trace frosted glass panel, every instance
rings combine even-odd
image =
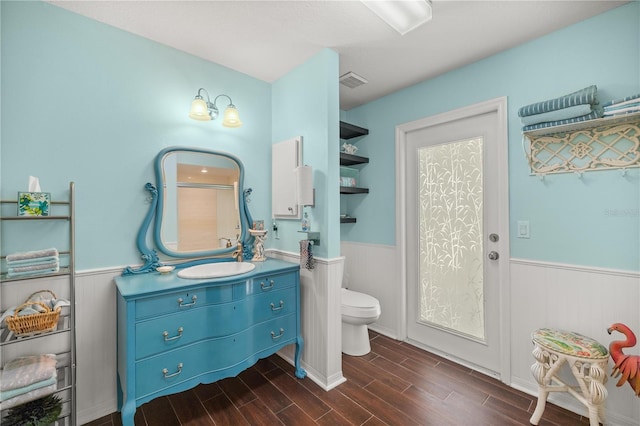
[[[419,148],[419,239],[420,261],[419,273],[420,315],[419,321],[428,323],[483,340],[485,336],[484,324],[483,273],[483,162],[482,153],[483,139],[478,138]]]

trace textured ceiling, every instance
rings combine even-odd
[[[367,79],[369,83],[352,89],[340,86],[340,107],[347,110],[411,85],[473,62],[627,3],[623,1],[572,0],[530,1],[479,1],[433,0],[433,21],[403,36],[395,32],[359,1],[342,0],[308,1],[247,1],[239,0],[179,1],[125,0],[63,1],[51,0],[50,3],[124,30],[200,57],[268,82],[275,81],[325,48],[330,48],[340,53],[340,75],[351,71]]]

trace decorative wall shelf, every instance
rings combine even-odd
[[[346,122],[340,121],[340,139],[351,139],[357,137],[363,136],[369,134],[369,130]]]
[[[343,194],[360,194],[369,193],[369,189],[367,188],[353,187],[347,187],[341,186],[340,189],[340,193]]]
[[[339,164],[342,166],[340,171],[341,183],[346,185],[350,184],[355,185],[359,182],[359,168],[349,166],[357,166],[369,163],[369,158],[351,154],[340,152]],[[369,130],[340,120],[340,139],[350,139],[370,134]],[[369,192],[369,188],[364,188],[353,186],[340,186],[340,194],[365,194]],[[340,223],[356,223],[356,217],[349,217],[340,216]],[[343,182],[343,178],[353,178],[352,182]]]
[[[532,173],[539,175],[576,172],[581,173],[586,171],[640,167],[640,112],[621,116],[609,117],[577,123],[524,132],[523,137],[529,140],[529,152],[525,151]]]
[[[340,165],[343,166],[350,166],[369,163],[369,158],[351,154],[341,153],[340,154]]]

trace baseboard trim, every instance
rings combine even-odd
[[[110,399],[112,400],[104,401],[99,404],[91,406],[89,409],[78,411],[77,416],[77,421],[79,425],[85,424],[101,418],[117,411],[117,403],[116,399]]]
[[[311,380],[324,390],[328,391],[347,381],[347,379],[342,375],[342,371],[336,373],[329,377],[324,378],[325,376],[321,375],[314,369],[305,363],[301,359],[301,365],[307,373],[306,379],[307,378]],[[281,351],[277,353],[280,357],[286,361],[293,367],[295,367],[295,363],[291,358]]]
[[[381,327],[379,326],[375,323],[372,324],[368,326],[368,328],[373,331],[380,334],[392,339],[396,340],[400,341],[399,340],[395,331],[386,327]]]

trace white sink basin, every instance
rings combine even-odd
[[[218,278],[236,275],[246,273],[251,271],[255,268],[255,264],[247,262],[221,262],[219,263],[211,263],[198,265],[186,268],[178,272],[178,277],[190,279],[199,279]]]

